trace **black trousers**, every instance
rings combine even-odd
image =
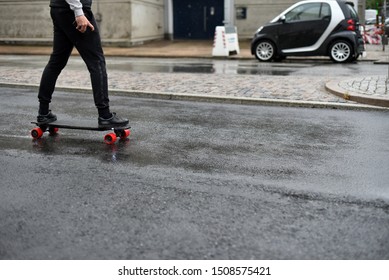
[[[109,108],[108,87],[107,76],[105,59],[101,44],[101,39],[93,13],[90,9],[84,9],[84,14],[95,28],[93,32],[88,28],[86,32],[82,33],[76,30],[74,23],[75,19],[74,12],[69,9],[57,8],[51,8],[51,17],[53,22],[54,28],[53,50],[48,63],[44,70],[42,75],[38,97],[40,103],[50,104],[58,77],[63,69],[66,65],[74,47],[76,48],[84,61],[90,73],[92,87],[95,105],[99,109]]]

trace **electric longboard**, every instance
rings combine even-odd
[[[103,127],[98,125],[97,121],[57,121],[59,120],[49,123],[30,122],[38,127],[36,127],[31,130],[31,135],[34,139],[38,139],[43,136],[44,132],[48,131],[50,135],[56,135],[60,129],[86,130],[97,131],[112,131],[104,136],[104,142],[108,144],[114,144],[118,138],[125,139],[129,137],[130,133],[130,126],[110,127]]]

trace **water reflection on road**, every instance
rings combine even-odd
[[[288,60],[281,62],[261,63],[254,59],[250,60],[228,59],[211,59],[175,58],[146,58],[124,57],[106,57],[108,71],[138,72],[151,73],[194,73],[217,74],[261,75],[294,76],[320,76],[324,73],[330,73],[336,76],[365,75],[382,75],[382,73],[387,73],[387,65],[377,65],[367,61],[358,61],[357,63],[341,64],[335,64],[328,60],[314,60],[302,59]],[[43,68],[48,60],[48,56],[26,56],[2,55],[0,58],[0,67],[30,69]],[[77,57],[72,57],[69,61],[66,69],[81,69],[85,70],[85,65],[81,58]]]

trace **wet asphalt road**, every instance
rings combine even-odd
[[[0,191],[0,259],[389,259],[389,114],[382,111],[350,111],[315,109],[231,105],[154,100],[133,99],[122,96],[112,96],[112,105],[118,113],[130,117],[132,128],[130,139],[110,147],[102,142],[103,133],[97,132],[63,130],[55,137],[45,136],[37,141],[31,139],[28,132],[33,126],[29,122],[35,118],[37,103],[35,90],[0,88],[0,165],[1,184]],[[89,94],[58,92],[54,99],[53,109],[60,119],[90,118],[96,114]]]

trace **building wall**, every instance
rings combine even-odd
[[[147,1],[132,1],[132,32],[132,41],[143,41],[155,39],[159,39],[164,38],[164,0],[149,0]]]
[[[235,0],[234,7],[235,5],[235,11],[239,8],[246,8],[246,19],[237,19],[235,16],[234,22],[238,30],[238,34],[240,39],[251,38],[254,34],[257,29],[262,25],[268,22],[274,18],[284,10],[291,5],[300,1],[301,0]]]
[[[93,9],[96,15],[101,14],[100,31],[105,45],[109,44],[120,45],[129,45],[150,40],[161,39],[164,37],[164,0],[94,0],[93,5]]]
[[[150,40],[174,37],[172,24],[174,16],[172,12],[172,0],[94,0],[93,9],[97,18],[101,18],[99,25],[104,45],[126,46]],[[48,4],[50,0],[0,0],[0,42],[16,43],[20,42],[49,44],[52,39],[52,30]],[[300,0],[224,0],[225,16],[225,24],[237,26],[239,39],[249,39],[260,26],[272,19],[285,9]],[[235,16],[238,8],[246,8],[246,19],[239,19]],[[363,10],[361,5],[359,13]]]
[[[102,20],[98,22],[104,45],[129,45],[148,40],[161,39],[164,35],[164,0],[93,0],[93,8],[96,18]],[[49,44],[52,40],[52,25],[50,17],[49,1],[35,0],[0,0],[0,41],[11,43],[34,43]]]
[[[4,38],[21,40],[25,38],[29,38],[44,39],[52,36],[52,30],[49,12],[48,1],[40,1],[34,0],[24,1],[18,0],[10,1],[0,0],[0,38]]]

